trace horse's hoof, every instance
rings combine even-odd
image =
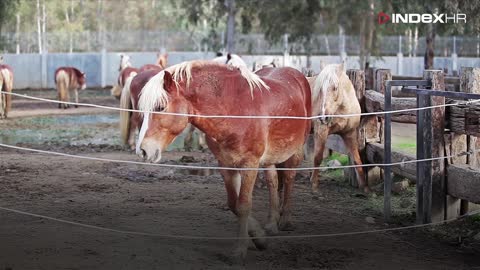
[[[75,108],[78,108],[78,105],[74,105]]]
[[[267,239],[265,238],[256,238],[252,239],[252,240],[255,246],[258,250],[266,250],[268,246],[267,241]]]
[[[232,261],[234,265],[245,265],[246,258],[247,252],[247,248],[241,247],[237,247],[233,252],[232,257]]]
[[[272,222],[274,223],[270,223],[265,225],[265,229],[268,235],[277,235],[279,233],[278,226],[276,222]]]
[[[295,229],[295,227],[291,221],[287,220],[283,220],[281,219],[279,223],[279,229],[282,231],[294,231]]]

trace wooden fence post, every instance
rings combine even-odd
[[[427,170],[431,170],[431,183],[429,183],[428,179],[417,179],[417,181],[423,181],[423,189],[424,217],[423,222],[438,221],[444,220],[445,216],[445,196],[446,192],[445,173],[445,159],[431,161],[431,168],[424,168]],[[426,149],[431,148],[431,157],[434,158],[444,156],[445,142],[444,143],[445,123],[445,107],[440,107],[431,109],[431,119],[424,119],[431,122],[431,141],[425,141]],[[445,91],[444,73],[440,70],[425,70],[423,76],[424,79],[431,81],[431,90]],[[445,97],[432,97],[428,96],[425,98],[431,98],[431,105],[433,106],[445,104]]]

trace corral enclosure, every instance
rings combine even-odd
[[[13,108],[7,119],[0,120],[0,269],[215,269],[238,268],[231,254],[237,236],[236,219],[226,202],[226,193],[216,159],[208,149],[186,149],[183,132],[165,152],[161,164],[146,164],[120,141],[118,102],[110,93],[109,88],[117,83],[121,53],[127,53],[133,67],[154,63],[158,52],[168,52],[168,66],[191,60],[211,60],[217,53],[205,43],[206,37],[193,32],[126,30],[110,32],[100,27],[96,31],[53,32],[23,33],[1,33],[8,43],[2,62],[12,66],[15,78]],[[303,169],[297,173],[293,199],[293,226],[270,237],[267,250],[256,250],[252,242],[244,262],[247,269],[474,269],[480,268],[480,220],[478,215],[480,199],[480,111],[478,103],[458,100],[478,97],[480,86],[480,37],[453,37],[437,36],[433,70],[424,70],[426,39],[411,32],[401,36],[381,36],[378,57],[371,57],[365,66],[359,66],[362,37],[355,35],[347,36],[340,27],[338,35],[314,34],[310,44],[288,43],[288,34],[283,35],[283,42],[268,43],[263,34],[238,35],[235,41],[237,50],[250,69],[274,62],[280,66],[290,66],[310,75],[318,73],[325,64],[345,62],[347,74],[353,85],[363,113],[357,140],[372,193],[360,192],[347,148],[338,135],[330,135],[321,168],[320,193],[311,193],[310,170]],[[106,108],[82,106],[65,110],[57,109],[53,75],[58,66],[75,66],[86,73],[88,90],[80,91],[80,103],[110,107]],[[253,215],[263,225],[268,221],[269,195],[264,173],[260,173],[253,194]],[[311,148],[304,159],[302,168],[312,166]],[[444,100],[439,92],[458,97],[454,100]],[[422,110],[427,105],[439,106],[431,110]],[[156,0],[141,2],[148,7]],[[38,28],[42,22],[38,6]],[[48,99],[34,101],[28,96]],[[72,14],[75,1],[69,1]],[[389,110],[402,110],[390,115]]]

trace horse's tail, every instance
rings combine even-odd
[[[124,144],[128,144],[128,140],[130,136],[130,120],[132,116],[132,112],[128,111],[120,110],[120,122],[121,140]],[[137,73],[132,73],[126,80],[122,91],[120,97],[120,109],[131,109],[133,108],[131,100],[131,95],[130,86],[132,81],[136,74]]]
[[[67,99],[68,95],[67,90],[68,92],[68,75],[65,71],[61,70],[56,74],[55,79],[56,85],[58,93],[59,101],[68,101]],[[58,107],[65,106],[67,105],[65,104],[60,104],[60,106]]]
[[[4,68],[0,70],[1,74],[3,78],[3,82],[1,86],[0,84],[0,89],[2,89],[2,91],[10,92],[11,93],[12,92],[13,84],[13,77],[9,69]],[[3,94],[5,98],[5,109],[4,114],[6,118],[8,113],[11,109],[12,96],[8,94]],[[0,99],[0,104],[1,102],[1,97]]]

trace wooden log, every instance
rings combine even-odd
[[[460,134],[465,134],[480,137],[480,104],[466,104],[461,102],[457,102],[461,105],[452,106],[448,107],[447,111],[448,123],[447,127],[453,132]]]
[[[368,89],[374,89],[374,68],[373,68],[370,67],[365,69],[365,88]]]
[[[365,93],[366,112],[384,112],[384,95],[378,92],[371,90],[367,90]],[[411,109],[416,108],[416,102],[415,98],[396,98],[392,97],[392,109],[395,110]],[[392,115],[392,121],[396,122],[407,123],[416,123],[416,111],[405,111],[407,112],[396,113]],[[385,115],[381,114],[380,117],[382,117]]]
[[[449,194],[455,197],[474,203],[480,203],[480,171],[467,165],[450,165],[448,168],[448,185],[447,190]]]
[[[445,196],[446,192],[445,177],[445,169],[444,160],[431,160],[431,182],[429,182],[430,179],[424,179],[424,191],[423,195],[424,201],[424,222],[433,221],[439,221],[444,219],[445,215]],[[426,138],[425,144],[430,144],[431,152],[431,157],[434,158],[443,156],[445,147],[444,141],[445,121],[445,107],[439,107],[437,108],[431,109],[431,119],[425,119],[431,123],[431,142]],[[425,70],[423,75],[424,79],[431,81],[431,90],[445,91],[444,74],[441,70]],[[445,103],[445,97],[431,97],[431,106],[444,105]],[[424,134],[426,134],[427,129],[424,129]],[[423,164],[429,164],[424,162],[423,162]]]
[[[347,75],[352,83],[354,87],[356,95],[361,107],[363,113],[364,110],[365,112],[365,97],[364,99],[365,91],[365,74],[363,70],[354,69],[351,69],[347,70]]]
[[[384,145],[379,143],[369,143],[366,148],[367,156],[367,160],[371,163],[384,163]],[[392,166],[392,172],[396,174],[406,178],[412,181],[416,181],[416,171],[417,163],[407,163],[405,164]],[[414,160],[417,158],[413,155],[412,155],[396,151],[392,151],[392,163],[401,162]]]
[[[347,71],[347,74],[354,87],[357,98],[361,107],[361,111],[365,113],[365,74],[363,70],[351,69]],[[366,143],[364,126],[363,125],[364,121],[361,121],[360,125],[357,129],[357,137],[359,150],[362,161],[364,163],[366,162],[366,158],[365,147]],[[355,168],[345,168],[344,171],[344,176],[351,186],[357,187],[358,185],[357,176]],[[352,158],[349,154],[349,164],[353,165],[354,163]],[[364,171],[369,171],[365,169]]]
[[[480,93],[480,68],[466,67],[461,67],[460,78],[460,92],[471,93],[476,93],[476,94]]]
[[[385,81],[390,80],[392,80],[392,76],[390,70],[388,69],[377,69],[375,72],[374,90],[383,94],[385,93],[385,89],[386,85],[385,86]]]

